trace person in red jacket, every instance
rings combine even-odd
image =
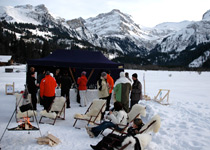
[[[79,85],[78,90],[79,88],[80,100],[80,106],[83,107],[87,106],[87,100],[86,96],[87,86],[87,80],[86,73],[84,70],[81,74],[81,77],[78,78],[77,83]]]
[[[55,89],[57,86],[57,84],[55,78],[54,78],[51,76],[49,71],[47,71],[45,76],[46,77],[42,79],[40,85],[40,96],[43,100],[44,109],[47,111],[49,111],[51,105],[55,97]]]

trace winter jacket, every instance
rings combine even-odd
[[[114,85],[114,81],[112,77],[108,74],[107,75],[107,81],[109,88],[109,93],[113,93],[112,92]]]
[[[87,90],[87,77],[84,75],[82,75],[79,79],[78,77],[77,84],[79,85],[78,89],[81,90]]]
[[[71,89],[72,82],[70,77],[66,75],[65,75],[63,76],[62,76],[60,80],[61,88],[62,91],[69,91],[70,87]]]
[[[37,79],[37,83],[39,83],[40,84],[42,79],[45,77],[45,74],[42,74],[42,73],[38,75]]]
[[[131,90],[131,84],[129,83],[120,83],[116,85],[114,89],[115,94],[115,98],[117,102],[118,101],[122,103],[123,107],[127,113],[128,111],[129,113],[129,94]]]
[[[120,127],[120,125],[117,127],[121,128],[125,128],[124,127],[126,125],[127,125],[127,117],[128,119],[127,114],[124,110],[119,110],[121,111],[113,111],[113,113],[107,116],[107,119],[111,120],[111,122],[113,122],[115,124],[123,124],[121,125]],[[125,125],[124,126],[123,126],[122,125],[123,125]]]
[[[51,97],[55,96],[55,89],[57,86],[56,80],[50,75],[46,75],[45,78],[43,78],[40,84],[40,95],[41,97],[45,96],[47,97]]]
[[[142,86],[139,80],[137,78],[136,82],[135,80],[132,86],[131,95],[131,100],[134,101],[140,101],[138,100],[142,99]]]
[[[60,86],[61,75],[59,74],[56,75],[55,73],[54,77],[58,86]]]
[[[37,87],[35,83],[35,80],[37,80],[33,77],[29,76],[28,81],[28,85],[27,85],[29,93],[37,93]]]
[[[108,86],[106,81],[102,76],[97,82],[98,96],[100,98],[104,98],[109,96],[109,91]]]

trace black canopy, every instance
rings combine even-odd
[[[28,60],[27,65],[28,65],[28,69],[32,66],[36,68],[36,71],[40,72],[41,68],[42,69],[48,70],[55,74],[55,69],[60,68],[58,69],[65,70],[69,70],[72,77],[74,81],[80,76],[82,71],[86,71],[88,76],[89,76],[89,80],[88,85],[93,84],[95,84],[97,80],[100,76],[101,71],[107,71],[107,70],[111,71],[111,75],[115,81],[119,77],[119,73],[124,70],[124,65],[119,63],[113,62],[104,56],[101,52],[97,51],[97,52],[93,51],[77,50],[56,50],[51,54],[46,57],[40,59]]]
[[[28,61],[28,65],[33,66],[47,66],[62,67],[81,68],[85,68],[106,69],[114,69],[123,68],[123,65],[118,63],[113,62],[106,58],[101,52],[78,50],[56,50],[51,54],[46,57],[39,59],[30,60]]]

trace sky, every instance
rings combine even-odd
[[[114,9],[119,9],[123,13],[131,15],[135,23],[148,27],[153,27],[158,24],[165,22],[180,22],[185,20],[194,21],[198,21],[202,19],[202,15],[208,10],[210,10],[210,0],[90,0],[92,1],[84,0],[0,0],[0,6],[12,6],[30,4],[35,6],[41,4],[45,4],[49,11],[54,14],[67,20],[74,19],[80,17],[86,19],[90,17],[94,17],[101,13],[105,13],[109,12]]]

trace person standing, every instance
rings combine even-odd
[[[125,77],[128,78],[129,81],[132,82],[130,78],[129,77],[129,73],[127,72],[125,72]]]
[[[102,72],[100,78],[97,82],[98,95],[99,99],[102,99],[107,100],[107,99],[109,95],[109,91],[107,81],[106,82],[107,77],[107,73],[106,72]]]
[[[109,95],[107,99],[106,110],[107,111],[109,111],[110,106],[110,102],[112,94],[112,93],[114,86],[114,81],[110,74],[112,73],[109,71],[107,73],[107,80],[109,91]]]
[[[86,93],[87,91],[87,80],[86,73],[84,70],[81,74],[81,78],[80,76],[77,80],[77,84],[79,85],[78,90],[79,88],[80,102],[80,107],[86,107],[87,103]]]
[[[108,102],[107,103],[109,95],[109,91],[108,84],[106,80],[107,78],[107,74],[106,72],[102,72],[100,78],[97,82],[98,95],[99,99],[106,100],[106,110],[105,108],[106,112],[108,110],[109,112],[109,104],[107,104]],[[102,119],[104,119],[104,116],[105,112],[103,112],[101,118]]]
[[[55,81],[56,79],[57,87],[58,89],[60,86],[60,81],[61,77],[60,73],[60,69],[56,69],[56,71],[54,75]]]
[[[28,91],[31,95],[32,102],[33,110],[37,110],[37,94],[36,96],[39,84],[35,84],[36,79],[35,78],[35,72],[31,72],[30,74],[31,74],[28,78],[28,86],[27,84],[28,88]]]
[[[40,74],[39,74],[37,78],[37,82],[39,85],[40,86],[41,81],[45,76],[45,71],[46,70],[42,69]],[[40,95],[40,91],[39,89],[38,93],[40,105],[43,105],[43,100]],[[40,90],[40,87],[39,88]]]
[[[132,108],[132,106],[138,103],[138,101],[142,99],[142,86],[141,82],[137,79],[138,77],[136,73],[135,72],[132,76],[133,83],[132,86],[131,94],[130,99],[131,97],[131,103],[130,108]]]
[[[49,110],[53,101],[55,97],[55,89],[57,86],[57,84],[55,78],[54,78],[51,76],[49,71],[47,71],[45,76],[46,77],[42,79],[40,86],[40,95],[43,100],[44,108],[46,111],[50,111]]]
[[[42,79],[45,77],[45,70],[43,69],[42,68],[41,72],[37,77],[37,83],[40,84]]]
[[[120,78],[116,80],[114,87],[114,96],[115,100],[122,103],[124,111],[125,110],[128,114],[129,110],[129,96],[131,89],[131,82],[125,77],[125,73],[124,72],[120,72]]]
[[[28,80],[31,76],[31,73],[34,72],[35,72],[35,68],[34,67],[30,67],[29,72],[28,70],[26,78],[26,82],[28,85]]]
[[[65,107],[70,108],[70,96],[69,92],[70,94],[70,90],[72,83],[71,79],[68,75],[68,72],[67,71],[63,73],[65,74],[61,77],[60,81],[61,87],[61,96],[65,96],[66,98],[66,100],[67,106]]]

